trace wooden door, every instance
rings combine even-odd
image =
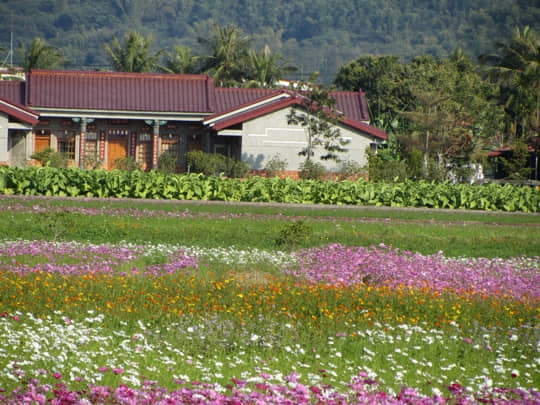
[[[44,150],[50,147],[50,135],[47,135],[35,134],[34,151],[34,153],[42,152]]]
[[[108,148],[107,157],[108,169],[115,169],[115,162],[119,160],[127,157],[128,145],[128,141],[127,137],[109,137],[107,148]]]
[[[187,151],[199,151],[203,149],[202,146],[202,135],[198,134],[193,134],[188,136],[187,149]]]

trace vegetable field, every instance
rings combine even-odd
[[[324,181],[253,177],[245,179],[233,179],[196,174],[186,175],[165,174],[159,172],[83,170],[75,169],[59,169],[47,167],[14,168],[0,167],[0,194],[65,196],[199,200],[329,204],[372,206],[416,207],[536,212],[540,211],[540,190],[530,187],[490,184],[480,186],[472,185],[453,185],[449,183],[407,182],[396,184],[374,183],[363,181]]]

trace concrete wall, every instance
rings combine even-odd
[[[9,159],[8,152],[8,116],[4,114],[0,113],[0,162],[7,163]]]
[[[268,160],[279,153],[281,159],[286,159],[288,163],[287,171],[297,171],[301,163],[305,160],[305,156],[298,156],[299,152],[306,147],[307,143],[306,133],[303,127],[288,124],[286,119],[291,109],[284,109],[255,119],[244,123],[242,131],[242,159],[250,164],[253,170],[263,170]],[[370,148],[370,143],[375,142],[373,137],[350,129],[344,126],[340,126],[340,133],[343,138],[350,141],[345,147],[348,151],[339,155],[341,160],[355,160],[361,167],[367,164],[366,148]],[[321,146],[315,152],[314,161],[322,163],[327,170],[335,172],[340,170],[339,163],[332,161],[321,161],[319,156],[325,153]]]

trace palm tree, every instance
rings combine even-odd
[[[540,115],[540,42],[531,28],[526,26],[522,32],[517,28],[513,36],[508,42],[498,42],[494,45],[499,49],[499,53],[482,55],[479,60],[484,64],[490,65],[488,71],[489,75],[500,83],[502,92],[506,98],[506,108],[515,119],[513,127],[515,132],[520,125],[522,129],[521,134],[525,135],[532,130],[538,137],[538,126]]]
[[[293,72],[297,70],[297,68],[291,65],[287,65],[287,62],[283,61],[283,57],[278,53],[272,53],[269,47],[265,46],[263,50],[258,53],[253,50],[248,51],[248,57],[249,79],[248,86],[253,87],[262,87],[266,88],[275,86],[280,79],[283,79],[285,74]]]
[[[22,56],[23,62],[23,68],[25,72],[29,72],[32,69],[52,69],[63,65],[66,61],[63,55],[57,49],[50,45],[43,39],[36,37],[27,49],[23,44],[19,50]]]
[[[210,51],[208,55],[203,66],[203,71],[210,73],[220,86],[237,85],[243,81],[247,75],[247,61],[248,49],[253,40],[234,24],[230,24],[223,27],[215,24],[212,29],[212,35],[208,38],[199,38],[199,42]]]
[[[187,47],[180,45],[176,45],[172,48],[174,50],[172,55],[167,53],[167,59],[163,68],[164,72],[171,73],[184,74],[197,73],[199,70],[198,62],[199,64],[199,57],[191,53],[191,49]]]
[[[165,51],[161,50],[151,55],[150,48],[152,41],[150,37],[144,37],[135,31],[125,34],[123,46],[115,37],[110,45],[106,43],[105,48],[108,54],[110,60],[115,70],[125,72],[149,72],[153,71],[159,67],[159,59]]]

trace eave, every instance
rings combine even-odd
[[[209,113],[192,113],[170,112],[126,111],[97,110],[83,109],[66,109],[39,107],[33,107],[38,111],[42,117],[59,117],[72,118],[81,117],[97,119],[129,119],[138,120],[157,119],[169,121],[182,121],[199,122],[209,115]]]
[[[32,109],[14,103],[0,97],[0,111],[14,117],[18,120],[30,125],[34,125],[38,123],[40,115],[40,113]]]

